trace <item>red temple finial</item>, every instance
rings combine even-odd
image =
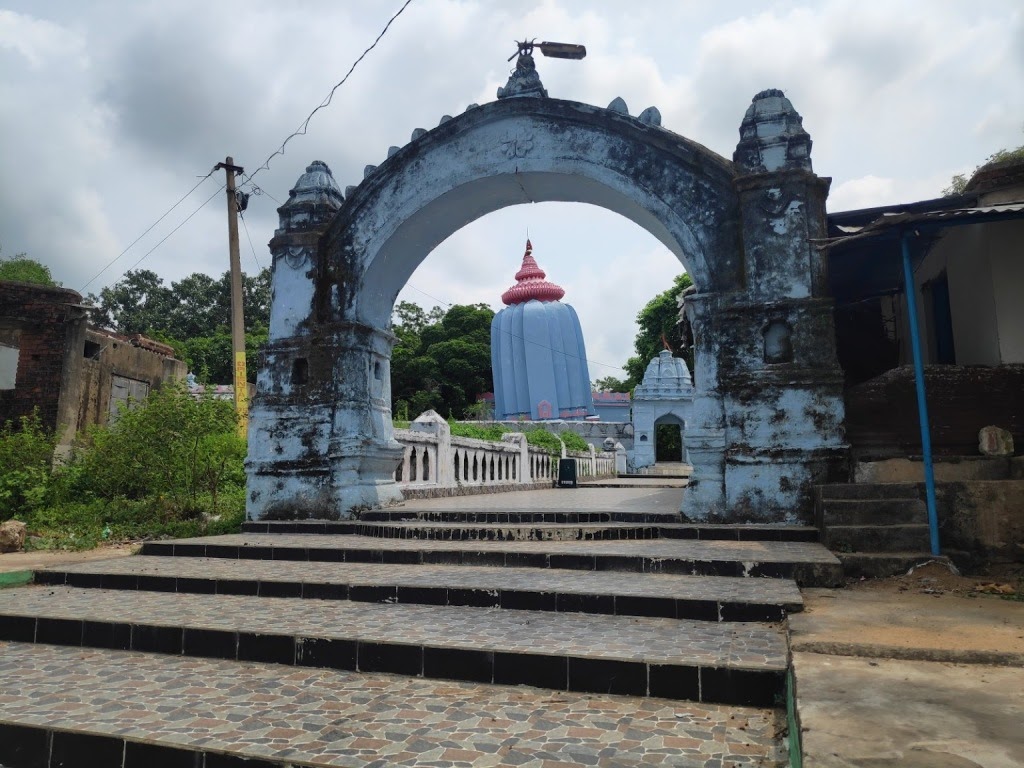
[[[539,266],[532,255],[532,244],[528,238],[521,268],[515,275],[517,283],[502,294],[502,300],[507,305],[524,303],[534,299],[542,301],[556,301],[562,298],[566,292],[561,287],[545,280],[546,274]]]

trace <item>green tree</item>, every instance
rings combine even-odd
[[[29,258],[25,253],[20,253],[10,258],[0,256],[0,280],[16,281],[52,287],[59,287],[59,283],[53,280],[51,273],[48,267],[37,261]]]
[[[169,330],[168,323],[175,305],[173,294],[156,273],[150,270],[127,271],[122,279],[113,285],[102,289],[99,298],[98,312],[94,313],[94,319],[98,324],[122,334],[129,335],[138,333],[150,335],[156,332]]]
[[[989,165],[1010,160],[1024,160],[1024,144],[1016,148],[998,150],[988,157],[981,165],[976,167],[970,174],[955,174],[951,179],[950,185],[942,190],[942,194],[947,197],[959,195],[964,193],[971,178],[981,169]]]
[[[594,381],[594,386],[597,391],[620,392],[628,392],[633,388],[627,380],[617,378],[613,376],[606,376]]]
[[[491,388],[490,347],[490,325],[494,312],[485,305],[457,305],[444,312],[436,308],[428,313],[410,302],[401,302],[393,312],[392,328],[399,340],[393,352],[391,366],[394,413],[405,413],[414,418],[426,409],[434,409],[446,417],[464,418],[480,395]]]
[[[626,381],[628,388],[622,391],[628,391],[641,382],[647,365],[662,349],[669,348],[675,356],[683,356],[683,340],[680,333],[678,298],[684,290],[692,285],[692,280],[688,274],[684,273],[674,279],[672,287],[653,298],[636,316],[639,329],[633,345],[637,354],[627,361],[625,368],[630,376]]]
[[[225,272],[218,280],[202,273],[194,273],[166,287],[160,277],[150,270],[128,271],[115,285],[104,288],[95,302],[99,309],[97,323],[126,335],[141,333],[152,336],[159,334],[165,339],[185,340],[193,337],[212,336],[230,328],[231,308],[230,272]],[[264,269],[255,276],[242,275],[244,319],[246,332],[264,333],[269,324],[270,298],[270,269]]]

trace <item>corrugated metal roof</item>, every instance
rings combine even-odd
[[[860,239],[891,234],[894,229],[900,228],[905,229],[915,225],[923,226],[936,225],[941,228],[958,224],[977,223],[981,220],[991,221],[1010,220],[1024,217],[1024,201],[1003,204],[916,213],[902,212],[887,212],[863,226],[835,226],[845,234],[840,237],[812,240],[819,248],[830,248],[839,244]]]

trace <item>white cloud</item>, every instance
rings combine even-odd
[[[662,110],[664,126],[731,158],[743,114],[755,92],[774,86],[787,91],[813,138],[815,171],[834,178],[830,211],[934,197],[954,173],[971,169],[995,150],[1023,143],[1024,17],[1017,0],[967,4],[950,0],[902,0],[898,6],[844,0],[713,3],[668,0],[626,4],[612,0],[533,0],[518,6],[470,0],[415,0],[301,137],[256,178],[268,195],[253,198],[245,220],[260,262],[267,263],[278,203],[311,159],[328,161],[342,187],[361,181],[363,165],[381,163],[389,145],[404,145],[415,127],[433,128],[443,114],[459,114],[469,103],[490,101],[507,77],[515,40],[526,36],[586,44],[589,56],[581,62],[537,59],[550,95],[604,106],[621,95],[634,115],[652,104]],[[78,288],[129,244],[218,161],[229,154],[249,170],[256,168],[323,98],[397,8],[397,4],[316,2],[284,5],[270,0],[184,0],[172,4],[9,1],[0,13],[0,179],[0,241],[6,253],[24,251],[45,262],[66,286]],[[604,212],[584,208],[531,206],[503,210],[467,227],[437,248],[411,282],[447,302],[496,302],[518,266],[527,225],[542,265],[566,289],[584,324],[590,358],[621,365],[632,351],[635,312],[680,271],[666,250],[638,227]],[[138,266],[155,270],[168,283],[196,270],[218,275],[227,267],[224,202],[218,197]],[[104,274],[91,291],[117,278],[217,188],[219,173]],[[243,230],[243,265],[256,267]],[[431,301],[409,289],[409,297],[428,306]]]

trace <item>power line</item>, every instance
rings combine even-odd
[[[134,240],[117,256],[108,263],[95,275],[78,290],[81,294],[92,283],[110,267],[126,254],[127,252],[171,213],[215,172],[216,167],[207,174],[200,178],[199,182],[176,202],[162,215],[151,225]],[[171,231],[176,231],[177,227]]]
[[[269,164],[276,155],[283,154],[288,143],[297,136],[306,134],[310,120],[319,111],[329,106],[337,89],[344,84],[360,62],[374,49],[393,23],[406,9],[413,0],[405,0],[402,6],[388,21],[370,46],[357,58],[343,78],[336,83],[322,103],[307,116],[298,129],[286,138],[278,149],[267,158],[265,162],[245,178],[242,184],[250,184],[256,194],[266,194],[281,206],[280,202],[250,181],[263,169],[269,170]],[[214,168],[207,174],[191,189],[167,210],[119,254],[82,286],[78,292],[82,292],[123,256],[172,212],[218,169]],[[206,201],[153,247],[128,270],[133,269],[180,228],[183,224],[189,220],[213,198]]]
[[[254,260],[261,272],[263,268],[258,259],[243,215],[240,214],[239,217],[242,222],[244,230],[252,252]]]
[[[126,272],[130,271],[136,267],[192,218],[222,191],[225,189],[226,184],[221,184],[219,188],[197,208],[167,234],[129,268]]]
[[[567,357],[578,359],[591,364],[626,372],[624,367],[604,363],[579,356],[563,350],[559,350],[531,339],[527,339],[509,331],[504,331],[513,338],[520,339],[526,342],[550,351],[563,354]],[[450,308],[456,305],[445,301],[422,290],[407,282],[406,286],[411,288],[441,304]]]
[[[319,111],[330,105],[336,90],[345,83],[358,65],[376,46],[389,29],[394,21],[401,15],[413,0],[406,0],[399,9],[388,21],[370,46],[365,49],[360,56],[356,59],[342,79],[334,85],[326,98],[322,101],[320,105],[313,109],[297,129],[284,140],[278,149],[273,152],[265,161],[243,180],[243,184],[247,184],[263,169],[269,170],[269,164],[275,156],[284,154],[287,145],[294,137],[306,134],[310,120]]]

